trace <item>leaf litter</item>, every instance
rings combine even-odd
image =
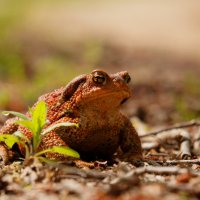
[[[117,158],[111,162],[101,161],[90,162],[89,168],[81,163],[77,166],[73,166],[73,162],[45,164],[40,162],[35,158],[25,166],[21,161],[16,161],[9,165],[5,166],[1,165],[0,176],[0,189],[1,199],[17,199],[22,196],[25,199],[40,199],[44,198],[57,199],[121,199],[142,199],[146,200],[153,199],[181,199],[183,198],[198,199],[200,195],[200,157],[194,151],[195,132],[197,134],[200,127],[196,126],[189,130],[172,129],[148,136],[156,140],[155,137],[164,134],[164,142],[160,142],[155,148],[144,150],[144,161],[143,166],[136,167],[129,163],[119,161]],[[180,157],[181,141],[180,135],[182,136],[186,133],[179,133],[182,131],[187,131],[186,138],[192,143],[189,147],[191,153],[191,157]],[[178,134],[171,138],[172,132],[180,131]],[[167,134],[170,139],[167,145]],[[142,136],[142,141],[148,137]],[[178,143],[175,139],[179,138]],[[190,134],[189,139],[187,134]],[[173,138],[176,142],[173,143]]]

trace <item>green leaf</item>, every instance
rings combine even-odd
[[[80,156],[78,152],[68,147],[60,146],[55,146],[52,148],[53,152],[58,153],[69,156],[77,158],[80,158]]]
[[[31,111],[32,115],[32,120],[35,126],[37,126],[37,129],[36,130],[40,132],[46,123],[47,111],[47,107],[45,102],[44,101],[40,101],[36,106],[35,109],[34,109]]]
[[[62,146],[54,146],[54,147],[47,149],[44,150],[37,153],[36,156],[43,155],[41,154],[48,153],[57,153],[72,157],[76,158],[80,158],[80,156],[78,152],[68,147]]]
[[[25,144],[24,143],[25,151],[25,157],[26,159],[30,157],[30,150],[29,147],[31,146],[29,146]]]
[[[43,135],[44,137],[44,135],[53,130],[57,128],[65,126],[66,127],[70,126],[74,126],[78,127],[78,124],[69,122],[63,122],[61,123],[55,124],[51,126],[47,127],[49,128],[44,129],[44,131],[40,134]]]
[[[51,160],[41,156],[39,157],[37,157],[40,161],[48,164],[56,164],[59,162],[55,160]]]
[[[8,147],[8,148],[12,148],[15,143],[20,143],[20,140],[17,136],[8,134],[4,134],[0,135],[0,141],[5,143]]]
[[[41,131],[46,123],[47,111],[47,107],[45,102],[44,101],[40,101],[36,106],[35,108],[31,110],[32,118],[33,125],[34,129],[32,132],[33,132],[33,149],[36,150],[39,145],[39,144],[41,140]]]
[[[21,113],[12,111],[3,111],[2,114],[6,116],[11,115],[17,116],[18,117],[24,120],[29,120],[27,116]]]
[[[19,120],[15,122],[15,123],[23,126],[30,130],[31,132],[35,132],[35,129],[32,121],[28,120]]]

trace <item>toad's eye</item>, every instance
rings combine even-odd
[[[93,81],[96,83],[101,84],[105,84],[106,80],[106,77],[104,75],[95,73],[93,76]]]
[[[124,80],[127,84],[128,83],[132,80],[131,79],[129,75],[128,73],[124,78]]]

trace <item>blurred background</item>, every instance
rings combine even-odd
[[[30,1],[20,0],[0,0],[0,110],[7,110],[24,111],[35,102],[40,95],[67,84],[75,76],[85,73],[90,73],[92,69],[100,68],[109,73],[113,73],[123,70],[128,70],[132,78],[131,86],[133,91],[133,96],[122,109],[130,117],[137,116],[142,122],[154,125],[166,124],[194,119],[200,117],[200,76],[200,0],[176,0],[170,1],[150,0],[104,0],[100,1],[94,0],[59,0],[55,1],[51,0]],[[5,120],[1,115],[0,122]]]

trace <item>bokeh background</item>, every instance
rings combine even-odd
[[[170,1],[150,0],[104,0],[100,1],[94,0],[56,0],[27,1],[23,0],[0,0],[0,110],[7,110],[24,111],[35,102],[40,95],[64,85],[74,77],[83,73],[88,73],[92,70],[98,68],[103,69],[109,73],[113,73],[123,70],[128,70],[132,78],[133,97],[124,105],[123,109],[129,117],[137,116],[142,122],[157,125],[178,122],[198,118],[200,114],[200,76],[200,0],[176,0]],[[0,120],[1,124],[6,119],[1,116]]]

